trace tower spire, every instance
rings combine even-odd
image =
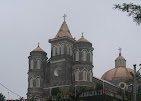
[[[38,46],[39,48],[39,44],[40,44],[38,41]]]
[[[82,38],[84,34],[82,31]]]
[[[65,13],[63,17],[64,17],[64,21],[65,23],[65,19],[67,16]]]

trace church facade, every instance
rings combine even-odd
[[[47,57],[47,53],[43,50],[41,49],[39,45],[34,50],[30,52],[30,56],[28,57],[29,61],[28,81],[28,88],[27,97],[30,98],[33,96],[39,97],[40,96],[44,96],[48,94],[50,95],[51,93],[51,89],[57,87],[59,87],[63,92],[67,92],[68,91],[73,87],[77,85],[78,86],[82,85],[83,86],[92,86],[94,85],[93,78],[93,74],[92,70],[94,66],[93,65],[93,52],[94,48],[92,47],[92,43],[91,43],[86,39],[84,37],[82,33],[82,37],[78,40],[75,40],[72,36],[66,23],[64,19],[64,21],[55,37],[53,39],[49,39],[49,43],[51,44],[51,57],[49,58]]]

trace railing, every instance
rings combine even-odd
[[[118,94],[105,89],[101,89],[103,90],[95,90],[91,91],[83,92],[79,95],[80,98],[87,97],[96,96],[101,95],[105,95],[115,98],[122,100],[123,98],[123,96]],[[56,101],[57,97],[58,96],[46,96],[44,97],[34,98],[34,101],[46,101],[47,98],[50,98],[54,101]],[[75,95],[75,93],[69,93],[71,94],[66,94],[62,95],[62,98],[65,99],[69,99],[71,96],[72,95],[76,96]],[[31,99],[24,99],[26,100],[22,100],[25,101],[31,101]],[[7,99],[6,101],[8,101]]]

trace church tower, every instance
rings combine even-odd
[[[29,61],[29,65],[28,78],[28,91],[27,96],[28,98],[37,97],[43,96],[44,79],[44,70],[46,66],[47,57],[47,53],[42,50],[39,46],[39,43],[37,47],[37,48],[30,52],[30,56],[28,57]]]
[[[93,74],[92,70],[93,66],[93,52],[94,48],[93,48],[91,43],[86,39],[84,37],[82,32],[82,37],[77,41],[75,43],[73,49],[73,65],[72,67],[73,71],[72,75],[73,75],[72,81],[73,79],[73,84],[76,85],[92,85],[92,80]]]
[[[50,81],[50,87],[63,87],[63,89],[66,87],[71,85],[72,81],[72,61],[73,49],[72,51],[73,47],[73,42],[74,44],[75,40],[72,36],[69,29],[67,24],[65,20],[66,15],[64,15],[64,21],[59,30],[56,36],[55,37],[55,38],[49,40],[49,43],[51,43],[51,55],[49,69],[50,69],[49,72],[50,70],[49,78],[51,78]]]

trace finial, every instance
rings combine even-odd
[[[84,34],[82,31],[82,36],[83,38],[83,34]]]
[[[123,49],[119,48],[118,51],[119,49],[119,55],[121,55],[121,50]]]
[[[67,16],[65,13],[63,17],[64,17],[64,21],[65,23],[65,19]]]
[[[40,44],[38,41],[38,46],[39,48],[39,44]]]

